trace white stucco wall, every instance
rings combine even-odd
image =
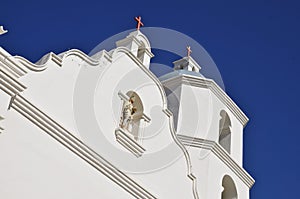
[[[201,198],[220,198],[223,190],[222,185],[222,180],[225,175],[229,175],[233,180],[235,184],[238,194],[238,198],[245,199],[249,199],[249,189],[234,172],[229,168],[218,158],[209,150],[192,147],[189,147],[189,152],[191,155],[192,163],[195,169],[195,174],[198,180],[198,188]]]
[[[163,111],[163,97],[161,92],[155,82],[143,71],[126,55],[119,55],[115,61],[102,72],[101,76],[98,80],[94,95],[94,110],[97,123],[93,129],[97,129],[100,131],[87,136],[81,135],[84,141],[94,148],[101,155],[117,167],[135,179],[139,179],[144,185],[155,193],[163,198],[171,198],[178,197],[183,198],[192,196],[191,180],[187,176],[186,160],[183,158],[183,154],[179,147],[174,143],[169,127],[169,118]],[[119,90],[125,94],[129,91],[135,91],[142,100],[145,114],[151,118],[151,123],[145,123],[143,130],[144,139],[141,142],[146,151],[141,157],[137,158],[117,142],[114,133],[119,124],[122,105],[122,101],[118,95]],[[84,128],[88,129],[91,127],[87,126],[78,131],[85,133]],[[176,164],[172,164],[175,160]]]
[[[182,87],[181,92],[179,97],[180,105],[179,109],[178,118],[177,132],[180,134],[188,135],[193,137],[197,137],[214,141],[218,142],[219,138],[219,122],[221,118],[220,114],[221,110],[225,110],[228,114],[230,118],[232,126],[231,127],[231,157],[242,166],[242,156],[243,152],[242,150],[243,128],[242,124],[238,120],[219,98],[207,88],[201,88],[184,84],[180,86]]]
[[[28,100],[78,138],[119,169],[125,172],[154,195],[164,198],[193,198],[192,182],[187,175],[187,165],[180,148],[174,143],[169,126],[169,117],[164,113],[163,90],[158,88],[157,84],[125,54],[120,53],[112,64],[102,67],[84,65],[80,66],[83,61],[75,56],[70,56],[65,59],[61,68],[49,61],[47,70],[40,72],[30,72],[20,80],[28,87],[22,94]],[[11,181],[11,176],[3,172],[1,182],[10,181],[5,187],[7,197],[17,198],[21,195],[31,198],[40,197],[42,193],[47,193],[57,189],[54,193],[48,193],[49,197],[78,198],[86,197],[91,198],[98,196],[105,198],[123,198],[130,197],[130,195],[96,170],[74,154],[18,113],[12,109],[7,114],[5,121],[5,132],[2,136],[3,146],[2,152],[11,151],[2,160],[7,170],[12,165],[22,165],[23,169],[16,173],[13,177],[20,180]],[[114,133],[119,121],[122,101],[118,95],[119,90],[125,93],[131,90],[135,91],[140,97],[143,103],[145,114],[151,118],[151,122],[145,125],[143,132],[144,138],[141,143],[146,150],[142,157],[137,158],[117,142]],[[75,97],[78,91],[76,86],[80,86],[77,79],[82,67],[89,77],[86,81],[86,87],[78,99]],[[15,193],[10,192],[18,186],[23,186],[22,191]],[[22,158],[13,151],[22,151]],[[82,119],[85,126],[75,123]],[[81,108],[85,109],[80,115],[76,115]],[[98,186],[102,187],[105,191],[98,190],[94,191]],[[89,188],[89,180],[96,185]],[[73,100],[83,100],[84,107],[80,103]],[[10,98],[6,97],[6,104],[8,105]],[[96,83],[93,88],[89,87],[91,83]],[[73,176],[72,172],[81,172]],[[95,119],[95,123],[88,122]],[[12,125],[17,121],[19,125]],[[11,162],[13,156],[17,157]],[[115,190],[116,185],[120,191]],[[9,142],[15,142],[11,146]],[[79,187],[82,183],[86,185]],[[72,189],[76,189],[70,194]],[[87,111],[91,108],[92,112]]]
[[[226,173],[232,177],[238,189],[239,196],[248,199],[249,188],[217,157],[207,150],[186,147],[180,142],[172,128],[173,121],[177,127],[177,133],[214,141],[218,142],[220,112],[223,108],[228,113],[232,124],[231,157],[242,167],[242,137],[243,126],[239,121],[210,90],[186,85],[178,85],[169,88],[180,96],[178,101],[169,100],[168,105],[162,83],[129,51],[122,46],[108,53],[103,51],[100,60],[94,60],[96,64],[91,64],[84,61],[86,55],[76,52],[65,57],[61,55],[62,63],[61,67],[52,61],[46,62],[44,71],[35,72],[28,70],[26,74],[18,80],[28,87],[20,94],[35,106],[102,157],[158,198],[196,198],[196,191],[203,198],[220,198],[222,178]],[[58,142],[41,129],[36,126],[14,109],[7,110],[11,97],[1,91],[0,96],[1,103],[0,115],[5,117],[0,126],[5,128],[4,133],[0,134],[0,186],[0,194],[6,198],[133,198],[130,194]],[[152,120],[148,123],[143,121],[139,143],[145,150],[141,157],[137,158],[116,140],[115,131],[119,126],[122,104],[123,103],[118,94],[120,90],[125,95],[129,90],[137,93],[143,103],[144,113]],[[167,108],[177,112],[175,116],[176,121],[170,120]],[[197,187],[193,186],[197,181]]]
[[[67,199],[98,198],[100,196],[103,198],[133,198],[130,194],[92,167],[52,138],[21,115],[15,111],[13,110],[7,112],[5,120],[5,130],[0,136],[0,186],[0,192],[1,198],[9,199],[30,198],[42,198],[46,199],[61,198]]]

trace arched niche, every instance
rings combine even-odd
[[[146,48],[144,43],[143,42],[139,42],[142,44],[138,47],[137,56],[137,58],[143,63],[144,63],[145,53]]]
[[[132,114],[132,118],[128,125],[127,129],[126,130],[133,136],[134,140],[138,141],[139,139],[140,128],[141,120],[143,117],[144,110],[142,101],[137,93],[133,91],[129,91],[125,94],[128,96],[129,100],[131,99],[135,99],[134,100],[132,103],[133,110]],[[123,101],[123,105],[122,110],[125,108],[127,101]]]
[[[238,199],[237,190],[234,182],[230,176],[226,175],[225,175],[222,180],[222,184],[223,190],[221,195],[221,199]]]
[[[220,113],[220,118],[221,116],[219,123],[219,140],[218,140],[220,145],[230,154],[231,150],[231,121],[226,111],[225,110],[221,110]]]
[[[136,107],[137,110],[136,111],[134,114],[134,119],[141,119],[143,115],[144,110],[142,101],[138,94],[136,92],[132,91],[128,91],[126,94],[129,98],[134,97],[135,99],[134,103],[133,101],[133,106]]]
[[[140,97],[137,93],[133,91],[129,91],[125,94],[120,91],[117,93],[123,102],[121,112],[119,127],[115,130],[116,140],[123,146],[137,157],[139,157],[145,152],[145,148],[142,145],[143,133],[145,122],[150,122],[151,119],[146,115],[144,113],[144,107],[142,101]]]

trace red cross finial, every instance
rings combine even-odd
[[[187,51],[187,56],[189,57],[191,55],[192,51],[190,46],[188,46],[186,47]]]
[[[137,22],[137,30],[139,30],[141,26],[145,26],[144,25],[141,20],[141,16],[137,17],[135,17],[135,19]]]

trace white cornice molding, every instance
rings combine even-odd
[[[103,62],[112,62],[111,56],[110,56],[105,50],[100,58],[96,60],[90,57],[81,51],[76,49],[69,50],[59,55],[57,55],[51,52],[42,57],[39,62],[35,64],[20,56],[14,56],[10,55],[7,51],[0,47],[0,89],[11,96],[18,94],[25,90],[27,87],[20,82],[19,77],[23,76],[30,71],[35,72],[40,72],[46,70],[48,67],[50,62],[54,63],[56,66],[61,67],[64,61],[68,57],[73,55],[79,58],[83,61],[87,63],[91,66],[97,66],[103,64]]]
[[[92,66],[96,66],[100,64],[100,59],[103,58],[110,62],[112,61],[111,56],[105,51],[103,52],[103,56],[96,60],[90,57],[83,52],[79,50],[75,49],[69,50],[60,54],[61,55],[57,55],[52,52],[49,53],[43,56],[37,63],[33,63],[23,57],[18,55],[14,56],[11,55],[1,47],[0,48],[0,68],[5,74],[10,76],[16,80],[18,78],[29,72],[27,71],[40,72],[46,70],[48,66],[51,61],[60,68],[63,64],[63,61],[68,57],[73,55],[79,57],[83,61],[87,63]]]
[[[26,72],[22,65],[12,56],[6,51],[2,48],[0,46],[0,89],[4,91],[6,93],[11,96],[16,95],[14,94],[19,93],[26,89],[26,86],[21,83],[18,78],[26,74]]]
[[[112,62],[112,59],[108,52],[104,51],[101,52],[103,52],[102,56],[98,59],[97,60],[92,58],[88,55],[81,51],[77,49],[73,49],[63,53],[62,61],[63,60],[68,57],[72,55],[76,56],[80,58],[87,63],[92,66],[97,66],[102,63],[101,62],[100,60],[103,58],[107,61],[110,62]]]
[[[10,75],[15,78],[18,78],[26,74],[26,70],[23,68],[22,64],[21,64],[11,55],[5,50],[1,47],[0,48],[0,61],[1,65],[0,65],[3,70],[4,70]]]
[[[127,133],[121,128],[117,128],[115,131],[116,140],[124,147],[137,157],[140,157],[146,150],[136,141]]]
[[[103,174],[128,192],[136,198],[151,199],[157,198],[154,196],[144,188],[124,173],[119,170],[106,160],[90,148],[64,128],[20,95],[16,95],[11,102],[11,107],[52,137],[60,143]]]
[[[185,74],[181,74],[181,75],[176,76],[166,80],[162,81],[162,84],[167,86],[167,87],[171,85],[178,85],[182,84],[203,88],[207,88],[211,90],[226,106],[235,116],[240,122],[244,127],[245,127],[249,119],[235,103],[219,86],[214,80]]]
[[[1,66],[0,69],[0,89],[2,90],[11,96],[15,95],[16,94],[21,92],[26,89],[26,86],[21,83],[17,78],[13,77],[11,73],[7,73]]]
[[[201,69],[201,66],[190,56],[186,56],[188,57],[184,57],[181,59],[177,60],[173,62],[174,66],[175,71],[176,70],[187,67],[190,65],[190,66],[195,67],[199,70],[197,70],[198,73]]]
[[[202,139],[194,137],[187,136],[179,134],[177,136],[180,141],[186,146],[194,147],[199,148],[206,149],[211,151],[226,165],[246,184],[250,189],[256,181],[240,166],[233,160],[230,156],[219,144],[214,141]]]
[[[31,71],[38,72],[39,72],[43,71],[47,69],[48,65],[49,62],[52,61],[58,65],[59,66],[63,65],[62,64],[62,60],[53,53],[51,52],[41,58],[44,59],[46,58],[46,61],[44,63],[40,64],[35,64],[29,61],[23,57],[19,56],[15,56],[13,57],[17,60],[24,66]]]
[[[146,49],[144,49],[146,54],[151,58],[155,57],[154,56],[154,55],[150,50]]]
[[[98,66],[101,62],[92,58],[87,55],[81,51],[76,49],[72,49],[62,53],[59,55],[57,55],[52,52],[49,53],[45,55],[35,64],[20,56],[13,57],[17,60],[24,66],[31,71],[38,72],[43,71],[48,67],[50,60],[54,63],[59,67],[63,66],[63,61],[68,57],[73,55],[81,59],[85,62],[92,66]],[[106,58],[108,60],[107,61],[111,62],[111,58],[109,54],[106,52],[102,57]]]

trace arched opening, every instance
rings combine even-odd
[[[229,117],[226,111],[222,110],[220,113],[221,118],[219,124],[219,143],[229,154],[231,151],[231,122]]]
[[[141,43],[143,44],[139,46],[137,53],[137,57],[143,64],[144,61],[145,47],[144,43]]]
[[[136,92],[132,91],[129,91],[125,94],[127,95],[129,99],[124,101],[123,103],[121,121],[120,127],[127,131],[134,138],[137,142],[139,138],[140,126],[141,119],[143,118],[143,112],[144,110],[142,102],[140,98]]]
[[[238,199],[236,187],[234,183],[234,182],[230,176],[226,175],[223,177],[222,184],[223,190],[222,192],[221,199]]]

